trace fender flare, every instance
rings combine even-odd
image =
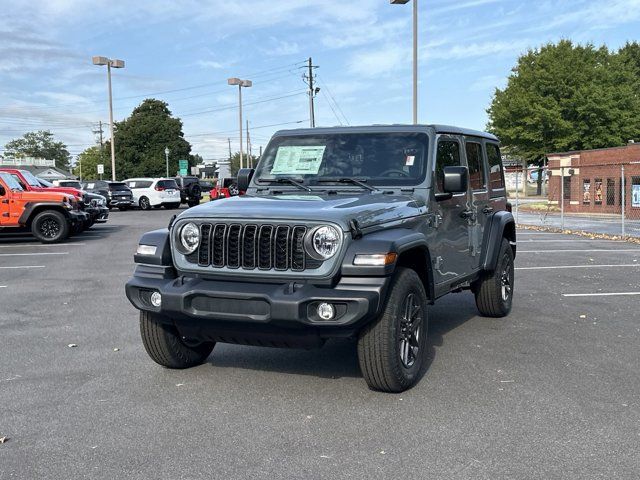
[[[154,255],[143,255],[136,253],[134,256],[134,263],[163,266],[173,266],[170,242],[169,229],[165,228],[148,232],[144,234],[139,241],[138,244],[143,245],[156,246],[156,251]]]
[[[511,245],[515,258],[516,252],[516,234],[515,221],[513,216],[510,212],[504,211],[500,211],[493,214],[487,222],[483,240],[484,247],[483,248],[481,264],[483,270],[489,272],[493,272],[497,264],[501,243],[503,237],[508,239]]]
[[[18,220],[21,225],[26,225],[32,218],[33,212],[37,209],[43,207],[55,210],[63,213],[68,220],[69,216],[67,212],[60,203],[52,202],[30,202],[25,204],[24,209]]]

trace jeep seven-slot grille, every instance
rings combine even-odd
[[[307,257],[304,248],[304,238],[308,228],[304,226],[274,225],[268,224],[261,225],[249,224],[244,225],[232,223],[218,224],[204,223],[200,225],[201,241],[197,254],[197,262],[199,266],[208,267],[254,270],[253,269],[287,271],[285,270],[299,271],[318,268],[322,263]]]

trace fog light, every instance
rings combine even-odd
[[[156,291],[151,294],[150,300],[151,304],[155,307],[160,307],[162,302],[162,298],[160,293]]]
[[[319,303],[317,310],[318,316],[323,320],[330,320],[334,318],[335,314],[335,310],[332,304],[326,303]]]

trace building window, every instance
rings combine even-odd
[[[615,179],[609,178],[607,180],[606,205],[611,206],[615,205]]]
[[[631,193],[632,197],[631,202],[632,207],[636,208],[640,208],[640,177],[632,177]]]
[[[595,178],[594,183],[594,203],[597,205],[602,205],[603,201],[603,190],[602,179]]]
[[[569,175],[563,177],[563,191],[564,189],[563,195],[565,200],[570,200],[571,198],[571,175]]]
[[[588,179],[587,180],[583,180],[583,201],[582,203],[586,205],[590,205],[591,201],[591,181],[592,180]]]

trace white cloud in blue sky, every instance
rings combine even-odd
[[[108,0],[0,0],[0,146],[28,130],[49,128],[77,154],[93,142],[92,124],[107,120],[105,70],[91,65],[91,55],[102,55],[125,59],[127,69],[114,71],[115,118],[122,119],[147,95],[166,100],[174,114],[184,120],[186,137],[205,159],[226,156],[228,136],[237,149],[237,93],[225,84],[229,75],[254,79],[254,87],[245,91],[246,113],[253,130],[253,145],[264,145],[278,124],[307,125],[308,103],[304,90],[302,62],[311,55],[318,66],[320,93],[317,100],[317,124],[322,125],[408,122],[411,115],[411,5],[390,5],[387,0],[244,0],[240,2],[181,0],[139,0],[135,2]],[[480,129],[486,125],[486,111],[494,88],[503,86],[519,54],[532,47],[563,38],[618,47],[628,40],[638,40],[640,29],[640,0],[567,0],[545,1],[501,0],[420,0],[420,119],[424,122],[448,123]]]

